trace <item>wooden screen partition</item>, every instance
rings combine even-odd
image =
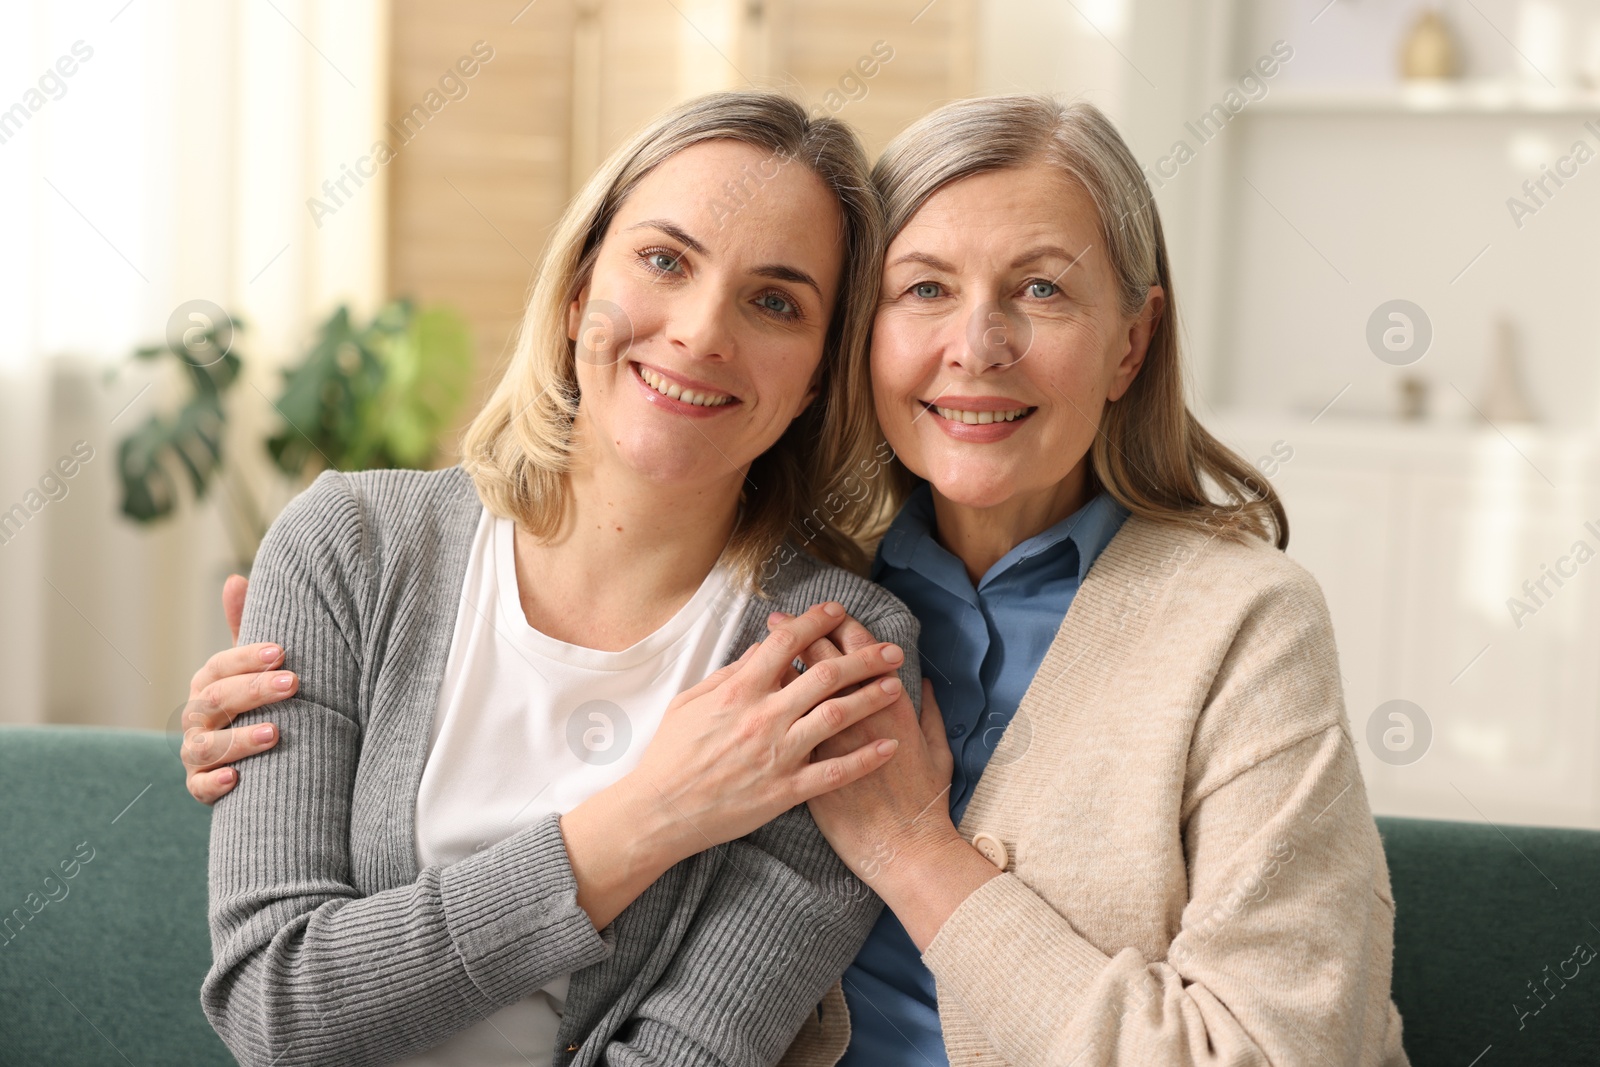
[[[505,363],[543,245],[570,196],[604,156],[661,109],[705,91],[751,85],[787,89],[812,108],[853,123],[874,156],[902,126],[942,102],[971,93],[974,81],[974,0],[655,0],[454,0],[449,4],[395,0],[392,17],[388,140],[395,152],[389,163],[388,290],[427,301],[448,302],[463,312],[474,330],[478,353],[477,386],[466,411],[475,411]]]

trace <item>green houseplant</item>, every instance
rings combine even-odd
[[[441,441],[464,401],[472,372],[472,343],[464,320],[448,307],[418,308],[411,300],[387,302],[365,325],[355,322],[347,306],[340,306],[319,326],[315,341],[300,362],[284,371],[281,392],[271,403],[281,424],[262,444],[273,465],[298,489],[325,468],[347,471],[396,467],[426,467],[438,457]],[[175,413],[151,415],[119,443],[118,464],[124,515],[146,525],[171,515],[179,507],[179,484],[185,475],[198,501],[213,485],[222,484],[224,518],[239,568],[247,569],[268,522],[251,486],[230,467],[226,451],[227,395],[239,380],[243,364],[231,341],[244,324],[227,315],[163,344],[137,348],[133,358],[150,361],[169,354],[180,366],[188,393]]]

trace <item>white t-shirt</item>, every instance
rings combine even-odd
[[[565,812],[620,779],[638,763],[672,698],[709,675],[725,661],[748,598],[722,564],[714,568],[688,603],[660,629],[622,652],[601,651],[558,641],[530,627],[521,608],[514,559],[514,523],[484,510],[474,538],[427,758],[417,799],[416,846],[419,868],[457,862],[554,812]],[[481,1067],[549,1065],[568,988],[565,975],[538,992],[504,1008],[422,1054],[403,1061],[409,1067],[432,1067],[468,1063]]]

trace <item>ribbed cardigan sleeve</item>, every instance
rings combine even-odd
[[[264,539],[253,570],[240,640],[279,642],[301,683],[296,696],[239,721],[274,721],[282,728],[279,745],[251,759],[250,771],[212,811],[208,914],[214,960],[201,988],[202,1005],[212,1025],[242,1065],[382,1064],[425,1049],[554,979],[604,958],[611,949],[576,903],[576,887],[555,815],[459,863],[423,869],[414,883],[363,896],[352,884],[350,846],[351,799],[362,751],[363,628],[371,571],[362,508],[340,475],[328,472],[289,505]],[[403,607],[392,625],[409,624]]]
[[[803,1024],[858,953],[882,909],[881,900],[853,874],[826,843],[804,804],[751,834],[712,851],[719,874],[667,972],[605,1050],[603,1062],[614,1067],[699,1064],[708,1067],[769,1067],[781,1059]],[[893,642],[914,653],[920,628],[912,612],[880,590],[873,590],[894,605],[890,610],[860,620],[880,640]],[[920,708],[920,659],[909,653],[899,677]],[[808,591],[815,602],[835,598],[854,611],[861,610],[846,590],[819,583]]]

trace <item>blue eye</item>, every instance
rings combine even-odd
[[[1041,280],[1036,280],[1028,284],[1027,290],[1029,296],[1039,299],[1045,299],[1056,294],[1060,290],[1054,283]]]
[[[767,293],[759,299],[759,306],[764,310],[780,316],[788,317],[794,315],[796,310],[791,302],[778,293]]]
[[[918,297],[922,299],[932,299],[940,295],[940,287],[937,283],[927,282],[916,284],[911,291]]]
[[[650,252],[646,257],[650,266],[659,271],[666,272],[676,272],[679,265],[679,260],[668,252]]]

